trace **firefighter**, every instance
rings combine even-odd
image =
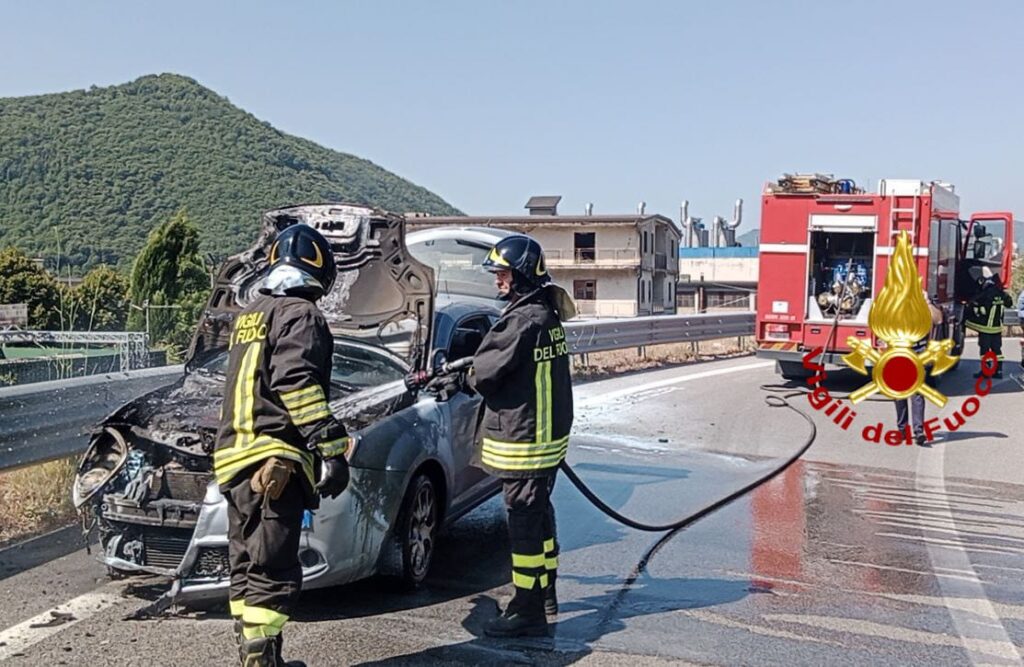
[[[1022,335],[1024,335],[1024,289],[1018,295],[1017,305],[1019,326],[1021,327]],[[1020,349],[1021,353],[1020,362],[1022,369],[1024,369],[1024,337],[1022,337],[1020,341]]]
[[[485,626],[486,635],[496,637],[543,636],[548,633],[547,615],[557,614],[556,582],[558,550],[554,512],[550,499],[558,466],[565,457],[573,415],[569,348],[561,322],[575,316],[575,308],[565,291],[551,282],[540,245],[530,237],[518,235],[499,240],[482,265],[494,275],[500,298],[509,303],[476,352],[470,382],[483,399],[481,463],[486,471],[502,480],[510,536],[514,596],[503,613]]]
[[[281,657],[281,630],[296,602],[303,578],[298,553],[303,511],[317,507],[319,496],[337,497],[347,486],[349,475],[345,454],[351,441],[343,425],[332,416],[327,404],[333,345],[332,335],[315,301],[330,292],[337,272],[330,246],[320,233],[308,226],[298,223],[282,231],[271,246],[268,271],[258,297],[240,312],[232,328],[224,398],[214,457],[214,472],[228,506],[230,585],[230,611],[234,618],[241,662],[245,667],[303,665],[299,662],[284,662]],[[315,482],[315,467],[319,468],[319,482]]]
[[[1003,312],[1006,307],[1012,307],[1013,301],[988,267],[982,267],[981,290],[971,301],[967,307],[966,327],[978,332],[978,341],[981,357],[991,351],[997,358],[995,378],[1002,378],[1002,362],[1004,358],[1002,351],[1002,332]],[[982,373],[980,369],[973,377],[981,377]]]
[[[925,409],[924,397],[919,393],[915,393],[908,398],[895,400],[897,420],[897,431],[905,434],[908,424],[912,426],[914,441],[918,446],[931,447],[924,433]],[[914,353],[920,355],[925,353],[929,340],[940,338],[944,317],[942,311],[923,289],[922,294],[928,305],[932,326],[928,335],[916,342],[911,348]],[[929,374],[924,381],[930,386],[934,386],[934,378]]]

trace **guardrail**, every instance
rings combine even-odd
[[[753,335],[755,314],[750,312],[640,317],[626,319],[573,322],[567,323],[565,327],[570,350],[574,354],[584,354],[603,351],[660,344],[707,340],[749,335]]]
[[[0,388],[0,470],[33,464],[77,454],[85,448],[89,430],[98,422],[130,399],[172,382],[184,372],[182,365],[149,369]],[[578,354],[667,343],[708,340],[754,334],[754,313],[715,314],[643,317],[625,319],[570,322],[565,326],[570,352]]]
[[[0,388],[0,470],[43,462],[76,454],[86,447],[89,428],[132,398],[174,381],[184,371],[181,365],[140,370],[36,383]]]

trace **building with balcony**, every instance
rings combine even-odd
[[[584,215],[560,215],[557,210],[561,196],[531,197],[527,204],[528,214],[516,216],[433,216],[409,217],[408,230],[445,226],[486,226],[528,234],[542,245],[550,272],[555,280],[573,295],[582,316],[599,317],[626,317],[676,312],[676,284],[678,273],[678,252],[681,233],[672,220],[662,215],[645,213],[642,204],[637,213],[594,215],[589,205]]]

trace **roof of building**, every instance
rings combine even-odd
[[[452,225],[467,226],[522,226],[526,227],[545,226],[575,226],[588,224],[607,225],[636,225],[650,221],[658,221],[669,225],[678,232],[678,228],[673,220],[660,214],[648,214],[640,215],[633,213],[614,215],[532,215],[510,216],[428,216],[407,218],[408,227]]]

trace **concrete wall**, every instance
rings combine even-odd
[[[679,276],[689,275],[691,281],[698,281],[703,273],[705,281],[718,282],[758,282],[758,260],[754,258],[726,259],[681,259],[679,263]]]
[[[596,301],[576,300],[582,315],[604,317],[630,317],[638,314],[637,301],[637,276],[629,271],[597,270],[551,270],[554,280],[574,296],[574,280],[596,280]]]
[[[757,248],[682,248],[679,253],[679,276],[689,275],[690,282],[698,282],[702,273],[705,281],[731,283],[735,282],[746,283],[757,283],[759,269]]]

